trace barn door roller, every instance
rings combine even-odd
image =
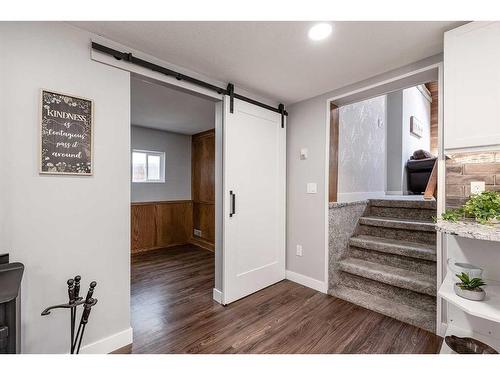
[[[230,100],[230,113],[233,113],[234,111],[234,85],[231,83],[230,82],[227,86],[227,95],[229,96]]]
[[[282,119],[282,129],[284,126],[284,116],[288,115],[284,105],[280,104],[277,108],[247,97],[238,94],[234,92],[234,85],[230,82],[226,88],[222,88],[184,74],[172,70],[150,62],[136,57],[132,53],[122,52],[95,42],[92,42],[91,47],[95,50],[112,56],[118,60],[124,60],[133,64],[161,73],[165,75],[174,77],[178,80],[182,80],[214,91],[220,94],[228,95],[230,98],[230,112],[233,113],[234,109],[234,100],[235,98],[252,104],[280,114]]]

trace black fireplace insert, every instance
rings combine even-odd
[[[9,264],[9,258],[8,254],[0,254],[0,354],[14,354],[20,352],[20,343],[19,339],[20,335],[19,329],[20,309],[18,298],[24,268],[23,264],[15,262]]]

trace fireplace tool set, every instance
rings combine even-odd
[[[70,309],[70,334],[71,340],[70,353],[75,355],[79,353],[85,328],[92,308],[98,301],[98,300],[92,297],[97,284],[94,280],[91,283],[85,299],[79,295],[80,293],[80,286],[81,276],[77,275],[74,279],[67,280],[69,303],[51,306],[45,309],[41,314],[42,316],[49,315],[51,310],[61,308]],[[83,310],[78,328],[75,335],[77,307],[83,304]]]

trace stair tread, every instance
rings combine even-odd
[[[435,232],[435,224],[430,221],[414,219],[407,219],[386,217],[368,216],[364,216],[359,218],[359,223],[366,225],[384,227],[389,228],[402,229],[424,231],[431,232]]]
[[[421,293],[424,293],[432,296],[436,296],[436,282],[433,276],[417,272],[373,262],[368,261],[356,258],[348,257],[338,262],[340,271],[346,272],[387,284]]]
[[[383,207],[400,208],[417,209],[432,210],[436,211],[436,200],[422,200],[400,199],[402,200],[394,199],[370,199],[369,202],[371,206]]]
[[[398,302],[374,295],[368,293],[360,290],[342,286],[337,286],[330,291],[333,296],[361,306],[363,307],[404,322],[418,327],[434,333],[435,331],[435,312],[423,310]]]
[[[365,235],[359,235],[351,238],[350,237],[349,244],[356,247],[405,256],[409,257],[434,261],[436,260],[436,246],[431,244],[427,244],[401,240]]]

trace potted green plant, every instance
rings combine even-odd
[[[500,193],[493,191],[486,191],[473,196],[467,201],[463,207],[465,215],[469,217],[474,217],[476,221],[482,224],[495,224],[499,222],[500,218]]]
[[[464,219],[472,219],[481,224],[492,225],[500,223],[500,192],[486,191],[479,194],[471,196],[471,197],[465,204],[465,205],[457,209],[446,210],[446,212],[441,215],[441,219],[446,221],[457,222]]]
[[[455,275],[462,281],[454,284],[454,290],[457,295],[463,298],[475,301],[480,301],[484,300],[486,294],[483,288],[480,287],[487,285],[481,278],[470,278],[468,274],[464,272],[460,274]]]

